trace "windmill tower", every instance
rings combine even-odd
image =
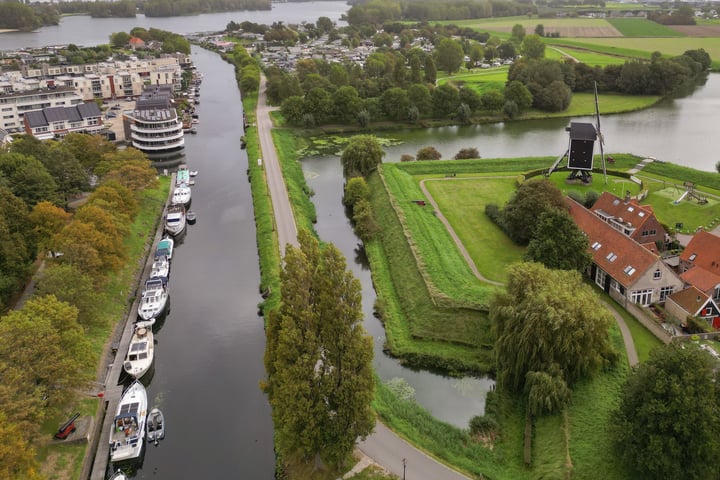
[[[597,84],[595,84],[595,89],[596,123],[572,122],[566,129],[569,133],[569,141],[567,150],[557,159],[547,172],[546,176],[549,176],[566,157],[567,159],[567,168],[571,171],[567,180],[574,180],[578,179],[586,184],[590,183],[592,174],[594,155],[594,147],[595,143],[599,138],[599,142],[603,173],[607,184],[606,166],[604,154],[604,140],[600,128],[599,103],[598,104]]]

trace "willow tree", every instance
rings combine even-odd
[[[357,438],[367,436],[373,429],[374,417],[370,407],[374,387],[371,367],[372,341],[362,328],[361,288],[358,280],[347,270],[344,257],[332,244],[321,248],[317,240],[306,231],[299,233],[299,248],[289,246],[286,252],[284,269],[281,275],[281,307],[268,315],[268,340],[265,358],[268,379],[264,385],[270,401],[275,428],[276,445],[283,458],[307,461],[318,458],[338,467],[351,452]]]
[[[490,313],[496,336],[496,356],[498,379],[503,386],[517,393],[525,390],[528,372],[546,372],[552,377],[559,377],[568,385],[593,373],[617,357],[610,344],[608,330],[613,319],[589,287],[583,283],[580,274],[575,271],[551,270],[538,263],[521,263],[510,267],[506,291],[495,296],[490,305]],[[561,389],[563,382],[553,382]]]
[[[343,172],[346,178],[357,176],[366,176],[380,164],[385,153],[379,143],[376,137],[372,135],[359,135],[351,138],[341,157],[343,168]]]

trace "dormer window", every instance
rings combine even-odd
[[[636,269],[630,265],[629,265],[625,267],[624,272],[626,274],[629,276],[633,275],[635,273]]]
[[[600,249],[602,245],[602,244],[598,242],[594,242],[591,247],[592,249],[596,251]]]
[[[630,206],[626,209],[630,212],[633,212],[634,211],[634,207]]]

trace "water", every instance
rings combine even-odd
[[[270,25],[273,21],[282,21],[286,24],[309,22],[314,22],[323,15],[336,22],[349,8],[346,2],[337,1],[298,2],[281,3],[272,3],[272,10],[227,12],[175,17],[157,17],[149,18],[139,14],[134,18],[111,18],[93,19],[88,16],[73,16],[63,17],[59,25],[43,27],[34,32],[16,32],[0,34],[0,50],[12,50],[28,47],[40,47],[48,45],[66,45],[70,43],[80,46],[93,46],[109,42],[110,33],[123,31],[128,33],[133,27],[156,28],[181,34],[224,30],[230,21],[238,23],[246,21]]]
[[[198,109],[200,119],[199,134],[186,137],[186,160],[191,170],[198,170],[191,209],[197,213],[197,224],[188,226],[187,235],[174,252],[169,283],[171,312],[156,335],[155,371],[148,389],[149,405],[162,408],[167,422],[167,435],[158,447],[148,446],[142,468],[137,473],[137,478],[229,478],[272,479],[275,472],[270,407],[258,384],[265,377],[263,361],[265,342],[263,319],[257,315],[259,272],[252,201],[246,174],[247,156],[239,146],[242,124],[241,98],[235,85],[233,68],[213,53],[193,48],[193,60],[205,77],[201,88],[202,102]]]

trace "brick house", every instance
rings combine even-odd
[[[569,207],[569,213],[579,227],[588,237],[588,250],[592,257],[592,265],[587,273],[592,280],[619,303],[626,307],[630,303],[646,306],[655,303],[663,303],[669,295],[684,288],[684,284],[673,269],[666,264],[658,254],[642,245],[569,197],[565,198]]]
[[[713,299],[695,287],[691,286],[681,291],[671,294],[667,299],[665,305],[666,312],[673,317],[683,325],[686,323],[688,315],[700,318],[708,322],[712,327],[716,329],[720,328],[720,310]]]
[[[591,208],[592,212],[615,229],[639,243],[644,244],[653,243],[663,249],[667,238],[667,232],[655,216],[651,206],[647,205],[641,205],[634,199],[627,195],[624,200],[608,192],[604,192]]]

